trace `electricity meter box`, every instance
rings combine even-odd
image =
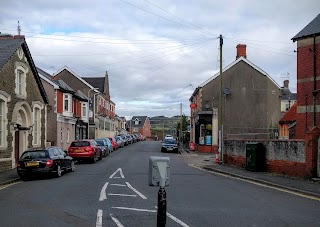
[[[163,187],[165,186],[169,186],[170,182],[170,158],[168,157],[151,156],[149,159],[149,171],[148,180],[149,186],[159,186]]]

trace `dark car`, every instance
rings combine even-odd
[[[88,140],[79,140],[73,141],[68,149],[69,155],[74,159],[81,160],[86,159],[90,159],[94,164],[97,160],[97,159],[101,160],[102,158],[102,152],[95,140],[91,139],[86,139]]]
[[[99,138],[101,139],[97,139],[95,140],[102,151],[103,157],[105,157],[112,152],[109,149],[109,147],[106,140],[108,139]]]
[[[127,138],[126,135],[121,135],[122,140],[124,141],[124,145],[127,146],[129,143]]]
[[[162,143],[161,150],[161,152],[174,152],[178,153],[178,148],[177,141],[174,139],[164,139]]]
[[[134,138],[135,137],[137,142],[141,141],[140,140],[140,135],[138,134],[133,134]]]
[[[128,143],[129,144],[133,144],[133,140],[131,136],[128,134],[126,136]]]
[[[29,175],[44,174],[52,174],[57,177],[61,176],[62,172],[70,171],[74,171],[75,169],[73,158],[67,155],[64,151],[57,147],[49,147],[45,148],[39,148],[27,150],[23,153],[18,161],[17,168],[17,172],[21,179],[26,179]]]

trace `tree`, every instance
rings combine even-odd
[[[187,131],[187,127],[189,124],[187,116],[183,115],[182,116],[182,132]],[[177,124],[177,127],[176,128],[178,133],[177,135],[179,138],[180,133],[179,135],[180,129],[180,120]]]

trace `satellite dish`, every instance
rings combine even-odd
[[[226,95],[231,95],[231,91],[230,88],[224,88],[223,90],[223,94]]]

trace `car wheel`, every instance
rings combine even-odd
[[[102,160],[103,156],[102,152],[101,150],[100,155],[98,160]]]
[[[96,163],[97,159],[96,157],[96,153],[94,153],[94,155],[92,159],[92,163]]]
[[[57,177],[61,177],[62,173],[62,171],[60,165],[58,165],[57,168],[55,175]]]
[[[22,181],[26,181],[27,179],[27,175],[23,174],[24,175],[20,174],[19,176]]]
[[[74,161],[71,161],[71,166],[70,171],[73,172],[75,171],[75,165]]]

